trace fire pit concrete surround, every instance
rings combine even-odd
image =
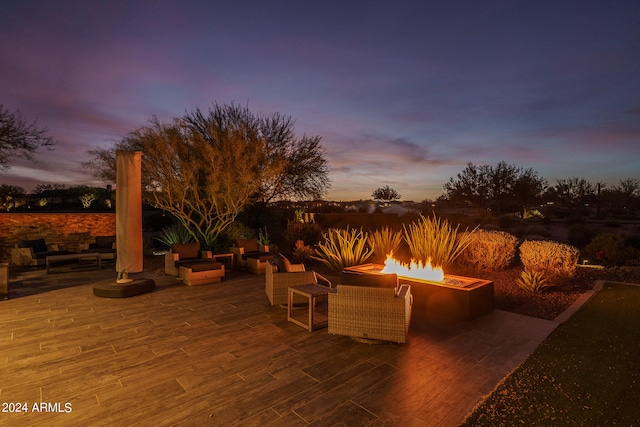
[[[470,320],[494,310],[494,286],[493,281],[445,274],[443,282],[436,282],[399,276],[399,284],[411,284],[411,292],[413,296],[412,319],[425,319],[430,314],[436,314],[457,319]],[[381,272],[385,265],[380,264],[363,264],[343,269],[344,273],[359,274],[386,274]]]

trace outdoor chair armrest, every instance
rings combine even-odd
[[[176,261],[180,260],[179,259],[179,255],[178,253],[168,252],[169,253],[165,253],[165,273],[176,276],[178,275],[179,271],[175,266]]]
[[[405,298],[407,294],[411,295],[410,292],[411,288],[410,285],[406,284],[401,284],[397,293],[397,297],[400,298]]]
[[[238,247],[234,246],[229,248],[229,251],[237,255],[242,255],[246,252],[245,251],[243,247]]]
[[[35,254],[32,247],[25,247],[21,248],[17,245],[13,248],[11,248],[11,265],[36,265],[37,261],[36,262]]]
[[[318,284],[319,284],[332,288],[332,282],[328,279],[317,272],[315,273]]]
[[[302,272],[306,271],[305,268],[304,264],[290,264],[290,269],[292,269],[288,272]]]

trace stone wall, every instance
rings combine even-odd
[[[47,243],[56,243],[69,250],[78,251],[90,243],[95,241],[95,236],[116,235],[116,218],[115,213],[1,213],[0,218],[0,262],[7,262],[10,257],[10,248],[22,240],[44,238]]]

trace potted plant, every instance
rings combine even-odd
[[[267,231],[267,227],[265,225],[264,229],[264,233],[262,228],[261,230],[260,228],[258,238],[259,251],[264,252],[269,252],[269,247],[270,243],[269,236]]]

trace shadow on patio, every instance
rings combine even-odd
[[[26,413],[1,413],[1,425],[41,424],[46,425],[267,425],[290,426],[315,425],[401,425],[454,426],[558,325],[554,322],[498,311],[469,322],[433,318],[420,324],[412,323],[407,344],[370,345],[359,343],[345,337],[328,335],[326,328],[311,333],[287,321],[286,309],[270,306],[264,291],[264,276],[232,271],[221,283],[197,287],[186,287],[171,277],[140,273],[156,280],[156,291],[126,299],[104,299],[92,295],[92,284],[116,278],[109,264],[102,269],[51,273],[34,270],[11,276],[10,300],[0,302],[0,377],[2,402],[26,403]],[[45,402],[45,411],[35,411],[41,403]]]

